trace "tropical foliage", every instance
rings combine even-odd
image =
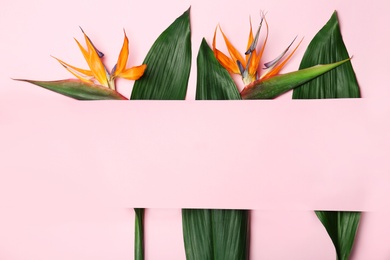
[[[360,98],[360,90],[351,62],[349,61],[341,66],[293,90],[293,99],[314,99],[337,98]],[[309,45],[300,64],[300,69],[304,69],[315,64],[328,63],[348,58],[349,56],[341,34],[337,13],[335,11],[327,23],[313,39]],[[335,247],[338,260],[348,260],[353,246],[360,219],[361,212],[327,211],[316,211],[316,214],[326,229]]]
[[[350,58],[342,38],[336,13],[312,40],[304,55],[299,70],[292,72],[281,74],[283,67],[290,59],[299,46],[300,42],[290,51],[295,39],[289,45],[279,56],[270,61],[264,62],[262,58],[266,48],[269,27],[264,14],[261,15],[258,28],[254,34],[250,23],[249,34],[246,49],[241,53],[233,46],[219,25],[215,30],[211,49],[205,39],[202,40],[197,57],[196,100],[231,100],[254,99],[272,99],[294,88],[293,99],[324,98],[360,98],[360,90],[351,63]],[[129,99],[117,92],[115,81],[118,77],[135,81],[130,99],[157,100],[184,100],[186,96],[192,58],[190,20],[190,8],[169,26],[156,40],[141,65],[127,68],[127,63],[129,52],[129,41],[125,32],[124,41],[116,65],[109,71],[102,61],[103,53],[98,50],[83,30],[86,48],[75,40],[90,69],[81,69],[56,58],[60,64],[77,78],[53,81],[22,80],[75,99],[84,100],[101,100],[105,99],[122,100]],[[187,260],[204,260],[208,259],[221,260],[249,259],[250,210],[210,209],[182,209],[182,215],[184,243]],[[360,217],[360,212],[345,212],[315,211],[333,241],[338,260],[346,260],[350,256]],[[145,209],[135,208],[135,260],[144,260],[144,217]],[[218,31],[221,33],[229,54],[225,54],[218,49],[216,40]],[[246,87],[240,92],[230,74],[240,74]],[[266,26],[265,38],[259,46],[261,28]]]

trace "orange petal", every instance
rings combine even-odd
[[[245,63],[243,58],[239,52],[237,50],[230,42],[223,32],[221,28],[220,29],[220,30],[223,36],[224,40],[228,50],[231,57],[234,62],[239,61],[245,66]]]
[[[217,49],[216,48],[216,34],[218,27],[219,26],[217,26],[214,33],[213,41],[212,45],[214,54],[216,58],[225,69],[227,69],[230,73],[239,74],[240,74],[240,71],[238,66],[237,63],[223,53]]]
[[[249,66],[248,71],[249,75],[254,76],[256,75],[259,67],[260,60],[260,56],[258,55],[256,50],[255,49],[252,53],[252,56],[248,66]]]
[[[129,49],[128,45],[129,45],[128,39],[125,32],[124,39],[124,41],[122,47],[122,48],[118,57],[118,62],[117,60],[116,68],[112,76],[113,77],[115,77],[125,70],[128,58],[129,53]]]
[[[146,64],[142,64],[142,65],[130,68],[125,70],[118,75],[119,77],[124,78],[130,80],[136,80],[140,78],[144,73],[144,72],[147,67],[147,65]]]
[[[214,54],[216,54],[216,34],[218,26],[217,26],[214,33],[213,41],[212,45]]]
[[[76,43],[77,43],[79,48],[81,51],[83,55],[85,60],[88,61],[89,57],[88,51],[84,49],[84,47],[76,40],[78,39],[75,39]]]
[[[90,83],[93,82],[93,75],[91,71],[78,68],[68,64],[59,59],[55,57],[53,57],[71,73],[76,77],[81,80],[81,81]]]
[[[248,65],[248,60],[247,62],[248,70],[248,74],[252,76],[252,78],[256,78],[260,63],[261,57],[265,49],[265,45],[268,37],[268,24],[265,18],[264,14],[262,14],[261,22],[260,23],[259,27],[256,32],[256,37],[255,35],[254,39],[252,35],[252,42],[247,48],[247,53],[251,51],[252,49],[252,56]],[[260,52],[258,53],[256,49],[257,44],[259,37],[260,31],[262,27],[263,23],[263,21],[265,22],[267,31],[263,46],[260,48]],[[252,23],[251,25],[251,33],[252,31]]]
[[[252,54],[247,54],[248,60],[247,58],[248,73],[251,77],[252,79],[256,79],[260,61],[260,55],[257,54],[256,46],[251,46],[253,45],[257,45],[257,43],[259,36],[260,31],[262,24],[264,18],[262,18],[261,22],[258,29],[256,33],[256,37],[254,39],[252,29],[252,24],[250,24],[250,29],[252,36],[249,38],[251,38],[251,42],[249,44],[249,40],[248,43],[247,52],[249,52],[251,48],[252,50]],[[248,63],[249,55],[252,55],[250,60],[248,65]]]
[[[92,72],[96,79],[101,85],[109,87],[108,86],[108,82],[107,73],[105,68],[95,48],[90,40],[85,33],[84,34],[88,49],[88,57],[87,62]]]
[[[241,74],[238,66],[236,62],[235,62],[230,58],[220,51],[216,49],[215,48],[214,52],[217,59],[223,67],[229,71],[231,73],[237,74]]]

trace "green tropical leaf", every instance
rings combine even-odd
[[[184,100],[186,96],[188,82],[191,64],[191,48],[190,15],[190,9],[188,9],[167,28],[157,39],[149,51],[143,63],[147,64],[147,68],[142,78],[135,82],[130,99],[153,100]],[[143,218],[145,209],[138,208],[134,210],[136,214],[135,227],[135,260],[144,260],[144,253]]]
[[[187,260],[243,260],[248,259],[249,245],[249,231],[248,210],[233,210],[211,209],[182,209],[183,233]]]
[[[337,68],[299,87],[293,90],[293,99],[310,99],[333,98],[360,98],[360,90],[350,60],[348,62]],[[336,12],[335,11],[331,18],[312,40],[302,60],[300,67],[302,69],[321,63],[333,62],[337,60],[348,58],[349,54],[343,41]],[[338,260],[347,260],[351,252],[358,227],[361,214],[360,212],[330,211],[316,211],[317,216],[321,221],[328,233],[335,247]]]
[[[205,39],[203,39],[198,53],[197,60],[197,76],[196,99],[199,100],[222,100],[241,99],[240,94],[234,82],[229,74],[226,69],[222,67],[215,57],[213,52],[210,48]]]
[[[310,67],[296,71],[284,74],[278,75],[269,79],[263,81],[259,80],[255,81],[247,86],[245,88],[241,93],[242,99],[272,99],[307,82],[311,82],[321,75],[328,72],[345,63],[349,62],[348,56],[347,58],[341,59],[337,62],[326,64],[326,62],[318,63],[316,64],[325,64],[323,65],[313,65]]]
[[[324,226],[328,233],[335,247],[338,260],[348,260],[351,251],[353,246],[356,233],[358,228],[360,217],[361,216],[360,212],[334,211],[316,211],[316,214]]]
[[[211,210],[203,209],[182,209],[182,215],[183,235],[185,248],[186,258],[188,260],[203,260],[214,259],[213,254],[214,246],[213,248],[212,227],[212,223]]]
[[[309,82],[298,88],[294,89],[293,98],[300,99],[346,98],[360,98],[360,89],[350,60],[338,68],[327,73],[323,76]],[[322,29],[317,34],[310,43],[305,53],[299,68],[304,69],[317,64],[333,63],[350,57],[347,50],[342,37],[336,12],[334,12],[330,19]]]
[[[80,100],[126,100],[128,99],[117,92],[111,89],[98,85],[84,82],[77,79],[73,79],[53,81],[38,81],[22,79],[16,79],[16,80],[28,82],[39,86],[44,88],[69,97]]]
[[[243,260],[248,259],[249,241],[249,218],[248,220],[249,211],[245,210],[195,209],[182,209],[183,232],[186,255],[186,260]],[[241,99],[236,86],[227,71],[219,64],[207,43],[203,40],[200,47],[197,59],[197,83],[196,100],[223,100],[230,99],[234,100]]]
[[[135,82],[131,96],[131,99],[147,99],[170,100],[180,100],[185,99],[191,65],[191,43],[190,20],[190,8],[178,18],[160,35],[151,48],[146,57],[143,63],[147,64],[147,68],[142,78]]]

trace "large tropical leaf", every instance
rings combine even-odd
[[[84,82],[77,79],[73,79],[53,81],[38,81],[22,79],[16,79],[18,80],[28,82],[39,86],[44,88],[61,94],[66,96],[80,100],[128,100],[123,96],[114,90],[98,85]]]
[[[317,78],[304,85],[297,88],[293,91],[293,98],[298,99],[309,99],[332,98],[360,98],[360,91],[354,71],[352,67],[351,60],[338,68],[329,72],[325,75]],[[310,43],[305,53],[300,65],[300,69],[304,69],[317,64],[322,64],[331,63],[346,59],[350,57],[347,50],[342,37],[336,12],[334,12],[330,19],[322,29],[317,34]]]
[[[293,93],[293,99],[299,99],[339,98],[360,98],[360,91],[350,60],[348,62],[337,68],[295,89]],[[343,41],[336,12],[335,11],[331,18],[312,40],[302,60],[300,67],[302,69],[321,63],[326,63],[350,57]],[[320,211],[316,211],[317,216],[321,221],[328,233],[335,247],[338,260],[347,260],[351,252],[358,227],[361,212]]]
[[[135,82],[131,96],[131,99],[148,99],[171,100],[178,100],[185,99],[191,64],[191,44],[190,21],[190,8],[178,18],[160,35],[151,48],[142,64],[147,64],[147,68],[142,78]]]
[[[186,255],[186,260],[243,260],[248,259],[249,241],[249,233],[248,210],[234,210],[212,209],[182,209],[183,231]]]
[[[185,100],[186,94],[191,64],[190,12],[189,8],[167,28],[157,39],[149,51],[143,63],[148,66],[142,78],[136,81],[130,99],[155,100]],[[144,260],[144,253],[143,218],[145,209],[138,208],[134,210],[136,215],[135,224],[135,260]]]
[[[241,99],[240,94],[234,82],[226,69],[222,67],[215,57],[213,52],[210,48],[205,39],[203,39],[200,47],[197,59],[197,76],[196,99],[199,100],[222,100]]]
[[[326,229],[335,247],[338,260],[348,260],[351,251],[354,243],[355,236],[357,231],[361,213],[357,212],[323,211],[316,211],[316,214]]]
[[[182,209],[183,233],[187,260],[244,260],[248,258],[249,240],[248,234],[249,222],[247,210],[197,209]],[[218,62],[215,58],[213,53],[204,39],[200,47],[197,59],[197,65],[198,67],[196,99],[202,100],[241,99],[236,86],[227,72]]]

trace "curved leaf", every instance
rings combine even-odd
[[[77,79],[73,79],[53,81],[38,81],[22,79],[16,79],[16,80],[28,82],[39,86],[44,88],[78,100],[127,100],[127,98],[123,96],[119,93],[113,90],[99,85],[86,83]]]
[[[194,209],[182,209],[183,232],[186,255],[186,260],[244,260],[249,258],[249,210]],[[197,83],[196,100],[237,100],[241,99],[240,95],[235,84],[228,73],[219,63],[216,59],[212,51],[203,38],[199,51],[197,59]]]
[[[196,98],[198,100],[222,100],[241,99],[240,94],[234,82],[228,72],[217,60],[213,52],[207,43],[205,39],[203,39],[198,53],[197,60],[197,75]]]
[[[214,250],[212,232],[212,217],[211,210],[205,209],[182,209],[182,216],[183,234],[186,257],[187,260],[203,260],[214,259]]]
[[[314,65],[311,67],[304,69],[284,74],[278,75],[269,79],[262,81],[255,81],[247,86],[245,88],[241,93],[242,99],[272,99],[307,82],[309,82],[323,74],[328,72],[345,63],[349,61],[348,56],[346,59],[333,63],[329,64],[319,65]],[[319,64],[324,64],[322,63],[316,63]]]
[[[360,98],[360,90],[350,61],[341,66],[295,89],[293,93],[293,99],[310,99],[333,98]],[[334,12],[331,18],[312,40],[307,49],[301,63],[300,68],[303,69],[318,63],[324,63],[342,59],[348,58],[349,54],[343,41],[336,12]],[[347,260],[351,252],[358,227],[361,213],[357,212],[331,211],[316,211],[317,216],[321,221],[328,233],[335,247],[338,260]]]
[[[316,214],[326,229],[335,247],[338,260],[348,260],[351,251],[353,246],[356,233],[358,228],[360,217],[360,212],[321,211],[316,211]]]
[[[185,100],[191,64],[190,12],[189,8],[167,28],[157,39],[149,51],[143,63],[147,64],[147,68],[142,78],[135,82],[131,96],[131,100],[139,99],[144,100]],[[136,207],[135,212],[136,216],[135,223],[135,260],[144,260],[144,253],[143,218],[145,209]]]
[[[360,90],[358,84],[351,62],[350,61],[336,69],[331,71],[323,76],[318,78],[303,85],[298,88],[294,89],[293,98],[300,99],[340,98],[360,98]],[[304,55],[300,65],[300,69],[304,69],[317,64],[333,63],[350,57],[343,40],[336,11],[335,11],[327,23],[317,34],[310,43]]]
[[[142,64],[147,64],[147,68],[142,78],[135,82],[130,99],[147,99],[170,100],[180,100],[185,99],[191,65],[191,44],[190,21],[190,8],[178,18],[160,35],[151,48]]]

